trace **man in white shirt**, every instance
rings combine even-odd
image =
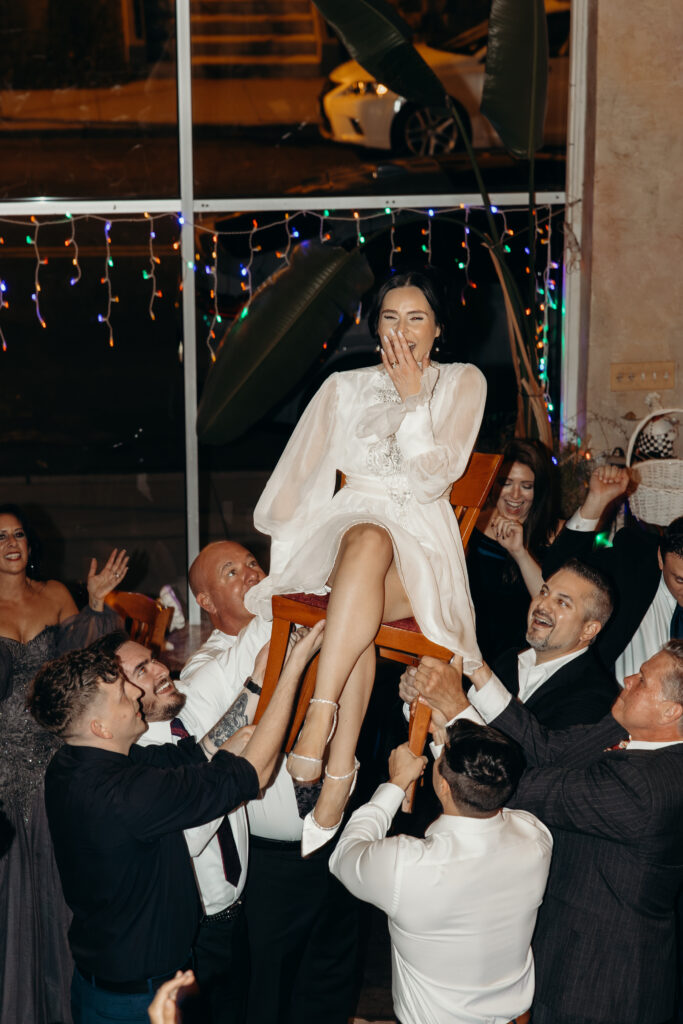
[[[410,784],[420,776],[427,758],[413,756],[406,743],[392,752],[389,761],[389,782],[379,786],[371,800],[353,814],[330,860],[330,869],[354,895],[379,907],[388,915],[392,949],[392,986],[395,1014],[405,1024],[505,1024],[528,1009],[533,998],[534,973],[531,938],[550,866],[552,840],[547,828],[530,813],[504,808],[522,773],[524,764],[519,747],[496,730],[461,719],[448,728],[446,743],[433,768],[432,782],[443,811],[421,839],[405,835],[385,836]]]
[[[304,861],[299,853],[303,825],[292,780],[281,757],[272,781],[260,798],[249,805],[250,867],[244,898],[251,959],[259,967],[252,972],[248,1001],[248,1024],[321,1024],[346,1024],[354,995],[354,974],[357,945],[357,904],[328,873],[329,845]],[[216,628],[182,670],[177,688],[188,698],[186,706],[201,712],[202,721],[216,721],[218,708],[233,705],[219,740],[252,720],[260,692],[272,623],[252,615],[244,606],[244,595],[265,576],[253,555],[238,543],[222,541],[204,547],[190,569],[189,580],[194,595]]]
[[[486,721],[520,742],[528,764],[512,803],[535,813],[551,828],[555,842],[552,871],[535,933],[536,989],[531,1024],[662,1024],[671,1017],[676,985],[675,902],[683,877],[683,641],[673,639],[626,680],[610,714],[597,724],[558,731],[544,729],[485,666],[474,674],[470,700]],[[447,719],[466,708],[457,664],[420,665],[414,680],[423,697]]]

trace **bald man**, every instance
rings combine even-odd
[[[258,800],[251,801],[247,809],[250,831],[250,864],[244,898],[252,963],[259,965],[251,975],[246,1024],[346,1024],[352,1010],[359,910],[355,901],[328,871],[331,844],[304,861],[300,854],[302,819],[292,781],[281,758],[272,782]],[[265,670],[272,623],[255,617],[244,607],[244,594],[265,576],[253,554],[233,541],[220,541],[206,546],[190,567],[189,582],[196,599],[216,628],[182,671],[177,688],[187,695],[187,704],[206,721],[216,721],[225,707],[231,705],[229,715],[223,717],[225,736],[252,721]]]
[[[179,688],[193,704],[207,713],[207,720],[216,721],[224,709],[236,699],[245,683],[255,690],[262,684],[272,623],[254,617],[244,606],[244,594],[266,576],[253,554],[240,544],[232,541],[219,541],[206,545],[188,570],[190,587],[200,607],[207,613],[214,628],[208,639],[191,658],[180,673]],[[240,724],[247,724],[246,709],[248,696],[242,695],[235,709],[236,716],[243,719]]]

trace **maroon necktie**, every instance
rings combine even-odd
[[[220,847],[225,878],[232,885],[236,887],[239,881],[241,870],[240,860],[229,818],[225,815],[216,834]],[[189,734],[180,718],[174,718],[170,724],[172,735],[182,739],[189,738]]]

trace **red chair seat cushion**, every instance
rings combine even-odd
[[[329,595],[320,595],[305,593],[293,593],[282,596],[290,600],[312,607],[326,609],[329,601]],[[382,624],[391,627],[417,633],[420,633],[420,629],[414,617],[410,617]]]

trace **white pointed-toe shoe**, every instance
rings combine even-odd
[[[314,817],[314,808],[304,817],[301,845],[302,858],[308,856],[323,846],[331,840],[340,828],[343,818],[343,811],[339,822],[331,826],[321,826]],[[342,781],[352,777],[352,781],[347,798],[347,803],[354,791],[356,784],[357,774],[361,763],[355,758],[354,768],[349,772],[341,776],[332,775],[325,768],[325,777],[337,781]]]

